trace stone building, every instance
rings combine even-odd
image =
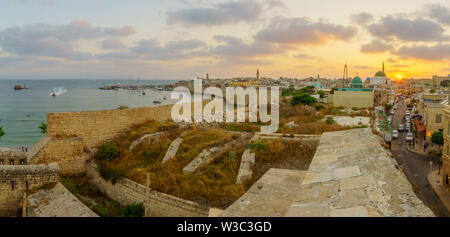
[[[440,87],[440,83],[445,80],[450,80],[450,74],[447,75],[449,76],[440,76],[434,75],[432,78],[432,85],[434,88],[438,88]]]
[[[417,108],[418,114],[421,116],[415,119],[419,122],[418,127],[422,124],[425,130],[420,132],[420,133],[427,142],[431,142],[431,135],[436,131],[444,131],[444,125],[443,110],[447,108],[448,101],[446,101],[447,97],[446,95],[426,94],[421,96],[418,103]]]
[[[373,89],[363,88],[363,83],[361,79],[357,75],[350,84],[350,88],[339,88],[335,91],[333,95],[329,95],[328,103],[332,104],[336,107],[357,108],[369,108],[373,107],[374,103],[374,93]]]
[[[450,109],[445,109],[444,112],[444,119],[445,123],[444,130],[444,148],[443,152],[442,157],[443,164],[441,172],[442,176],[442,183],[445,189],[450,193]]]

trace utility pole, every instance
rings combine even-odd
[[[144,204],[145,208],[145,212],[144,216],[147,217],[149,217],[149,211],[150,195],[150,175],[151,174],[147,173],[146,182],[147,185],[146,190],[146,195],[145,206]]]

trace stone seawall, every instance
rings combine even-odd
[[[171,111],[172,105],[164,105],[166,106],[134,108],[119,110],[90,111],[76,112],[51,113],[47,115],[47,123],[48,125],[47,136],[51,138],[77,136],[82,137],[84,145],[90,148],[96,147],[109,140],[110,140],[119,135],[131,126],[151,120],[157,120],[162,121],[171,119]]]
[[[191,201],[185,200],[166,194],[152,190],[150,192],[150,200],[148,205],[150,216],[157,217],[207,217],[209,214],[209,208],[207,207]],[[124,205],[139,203],[145,204],[146,200],[146,188],[145,186],[128,179],[122,179],[113,184],[109,181],[104,180],[98,173],[96,164],[91,162],[87,166],[87,175],[94,184],[103,192],[108,196],[113,199]]]
[[[0,166],[0,216],[15,216],[20,206],[23,196],[26,191],[31,191],[39,188],[45,185],[58,183],[59,177],[59,168],[57,164],[50,164],[48,165],[4,165]]]

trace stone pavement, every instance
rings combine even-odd
[[[442,175],[440,175],[439,176],[438,171],[434,171],[430,173],[427,178],[433,190],[439,198],[441,201],[446,207],[449,213],[450,213],[450,193],[445,190],[442,186]]]
[[[399,169],[391,153],[382,147],[379,139],[367,128],[325,133],[321,136],[318,148],[307,172],[287,170],[285,171],[299,174],[294,177],[290,177],[292,173],[283,174],[283,170],[277,170],[276,175],[268,172],[240,199],[222,213],[225,216],[277,216],[336,217],[352,217],[401,216],[405,217],[414,216],[434,216],[433,212],[417,197],[405,175]],[[289,185],[289,190],[283,190]]]

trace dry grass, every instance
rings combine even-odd
[[[169,132],[150,144],[146,143],[142,143],[135,147],[131,153],[128,149],[132,134],[145,134],[151,131],[156,132],[154,124],[148,124],[145,126],[136,126],[138,131],[132,130],[118,141],[121,152],[121,156],[113,161],[97,161],[102,165],[124,173],[125,177],[129,178],[141,184],[146,184],[146,176],[149,172],[151,181],[151,188],[155,190],[185,199],[194,201],[221,208],[225,208],[231,204],[241,196],[246,191],[243,185],[236,185],[235,182],[240,163],[240,159],[246,144],[238,144],[231,149],[232,153],[224,155],[218,158],[210,164],[200,169],[193,174],[183,174],[182,169],[200,153],[204,149],[222,145],[236,139],[239,135],[228,133],[223,131],[200,128],[196,129],[188,130],[183,134],[183,141],[179,148],[175,158],[163,164],[162,160],[171,142],[182,133],[178,130]]]
[[[318,145],[318,141],[307,141],[305,140],[301,141],[277,139],[261,139],[250,145],[250,146],[255,153],[255,164],[253,168],[254,173],[251,182],[246,185],[251,185],[261,177],[271,168],[306,170],[308,169]]]

